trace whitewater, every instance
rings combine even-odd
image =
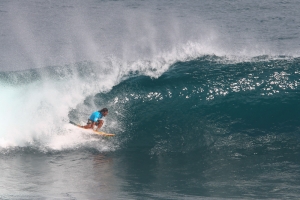
[[[299,57],[300,37],[300,7],[297,1],[199,1],[70,1],[0,1],[0,167],[2,174],[0,181],[0,199],[299,199],[299,161],[300,61]],[[106,107],[110,110],[105,120],[103,131],[117,134],[113,139],[94,136],[71,125],[69,120],[84,125],[91,112]]]

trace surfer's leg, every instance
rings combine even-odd
[[[83,128],[88,129],[92,128],[92,126],[94,122],[93,122],[90,120],[89,119],[87,123],[84,127],[83,125]]]
[[[103,120],[98,120],[97,126],[97,130],[101,128],[104,122]]]
[[[89,129],[91,128],[91,124],[86,124],[88,125],[82,126],[82,128]]]

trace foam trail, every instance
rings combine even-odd
[[[66,133],[64,126],[68,121],[68,114],[71,108],[74,108],[88,96],[103,91],[109,90],[115,83],[115,75],[108,74],[101,76],[96,76],[102,80],[100,81],[93,81],[93,83],[87,82],[84,78],[80,78],[74,69],[73,70],[72,75],[65,74],[62,76],[70,76],[60,80],[56,80],[48,77],[50,73],[41,73],[41,80],[30,80],[30,83],[24,83],[15,85],[7,83],[2,83],[0,86],[1,94],[0,92],[1,103],[0,108],[1,112],[0,116],[1,122],[0,145],[5,148],[9,146],[24,146],[35,143],[35,141],[44,142],[51,137],[57,135]],[[92,74],[87,75],[92,76]]]

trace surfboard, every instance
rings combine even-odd
[[[115,134],[102,132],[103,131],[98,131],[90,129],[86,129],[79,125],[71,121],[69,123],[75,126],[85,130],[88,131],[89,131],[94,134],[100,135],[106,137],[110,137],[115,136]]]

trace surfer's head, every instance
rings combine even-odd
[[[106,108],[104,108],[101,110],[100,111],[103,116],[106,116],[108,113],[108,109]]]

